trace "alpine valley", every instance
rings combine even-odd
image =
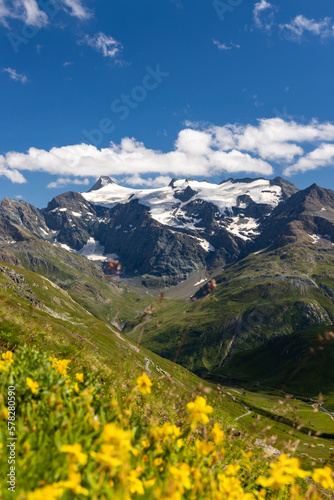
[[[237,420],[242,417],[243,428],[252,430],[255,416],[261,415],[261,427],[274,425],[278,446],[292,436],[304,441],[299,450],[308,461],[307,448],[311,446],[314,432],[322,432],[318,450],[312,450],[312,458],[323,460],[332,448],[334,409],[334,342],[329,332],[334,330],[334,192],[314,185],[302,190],[282,178],[229,180],[216,184],[176,178],[163,188],[135,190],[120,186],[107,177],[101,177],[87,193],[69,192],[54,197],[45,209],[39,209],[23,201],[2,199],[0,210],[0,339],[12,347],[31,337],[41,348],[61,350],[62,355],[70,356],[78,350],[77,339],[84,342],[92,366],[106,366],[121,355],[126,360],[135,354],[141,369],[154,376],[173,375],[184,388],[195,387],[199,376],[214,388],[218,382],[225,387],[227,419]],[[293,414],[280,421],[273,409],[281,394],[288,391],[294,398],[302,430],[293,430]],[[108,259],[121,262],[121,274],[113,274],[108,267]],[[314,403],[319,405],[320,412],[314,414]],[[17,320],[11,320],[14,309]],[[316,403],[320,391],[322,400]]]
[[[107,258],[118,259],[123,267],[119,282],[130,293],[136,294],[146,303],[163,291],[167,298],[163,311],[155,311],[142,341],[144,346],[172,360],[184,333],[188,329],[179,356],[179,362],[201,374],[226,364],[233,353],[256,347],[279,336],[310,328],[334,323],[334,192],[314,185],[302,191],[283,178],[227,180],[217,185],[188,179],[175,179],[165,188],[136,190],[123,187],[102,176],[87,193],[68,192],[53,198],[45,209],[40,210],[23,201],[2,199],[0,209],[0,258],[5,262],[37,272],[54,281],[58,286],[76,295],[92,313],[111,321],[112,308],[105,306],[111,288],[105,276]],[[126,314],[122,322],[123,331],[137,341],[136,308],[131,315]],[[216,278],[215,302],[204,298],[206,282]]]

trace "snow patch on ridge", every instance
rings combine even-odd
[[[61,243],[56,241],[54,244],[69,252],[78,254],[92,261],[105,261],[110,258],[115,259],[119,258],[115,253],[111,254],[105,254],[105,250],[103,246],[93,238],[91,237],[81,250],[77,251],[73,249],[66,244]]]
[[[93,238],[91,237],[88,241],[86,245],[78,252],[81,256],[85,257],[89,260],[94,261],[104,261],[109,258],[116,259],[119,257],[115,254],[110,254],[106,255],[104,254],[105,250],[103,246]]]
[[[259,224],[257,220],[252,218],[247,218],[243,219],[238,217],[233,217],[231,222],[226,228],[226,230],[238,237],[244,240],[249,240],[253,237],[259,234],[257,231]]]

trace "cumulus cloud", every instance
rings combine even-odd
[[[155,188],[162,187],[167,185],[171,182],[172,178],[168,176],[158,176],[154,179],[150,177],[146,179],[142,177],[138,174],[136,173],[131,176],[123,178],[121,182],[131,186],[142,186],[146,187]]]
[[[37,0],[16,0],[12,1],[8,0],[0,0],[0,23],[9,28],[9,20],[19,20],[29,25],[41,28],[47,25],[50,19],[45,11],[40,8]],[[49,0],[54,4],[54,8],[61,8],[71,15],[82,20],[87,19],[93,15],[87,8],[83,6],[81,0]]]
[[[27,182],[23,175],[18,171],[15,169],[11,169],[7,167],[6,162],[4,156],[0,155],[0,176],[3,176],[9,179],[11,182],[20,184],[25,183]]]
[[[21,83],[26,83],[28,80],[26,75],[18,73],[15,69],[9,67],[7,68],[3,68],[3,70],[1,71],[8,73],[11,80],[18,81]]]
[[[288,167],[284,169],[284,174],[288,176],[295,174],[299,172],[303,172],[316,169],[320,167],[334,166],[334,144],[330,144],[321,144],[320,147],[311,152],[305,156],[301,158],[293,165]]]
[[[331,18],[327,17],[319,21],[313,19],[309,19],[302,15],[297,15],[291,22],[287,24],[281,24],[280,26],[283,36],[292,41],[300,42],[303,38],[304,34],[308,33],[313,35],[318,36],[322,39],[328,38],[334,36],[334,24]]]
[[[186,129],[180,132],[173,150],[166,153],[146,148],[143,143],[139,142],[132,138],[124,138],[119,145],[111,143],[109,147],[99,150],[95,146],[85,144],[55,148],[48,151],[30,148],[28,153],[9,152],[6,156],[7,165],[12,169],[45,172],[55,175],[72,175],[81,176],[114,175],[153,174],[180,176],[210,176],[222,172],[252,172],[270,176],[272,172],[272,166],[260,158],[253,157],[249,154],[234,150],[227,151],[219,150],[211,144],[213,138],[208,132]]]
[[[14,151],[7,153],[2,163],[7,172],[16,172],[15,176],[25,171],[36,172],[44,172],[61,177],[47,187],[61,187],[71,182],[87,184],[87,179],[82,180],[72,179],[108,175],[117,178],[130,185],[156,186],[168,183],[171,177],[210,177],[222,174],[236,174],[242,172],[266,176],[274,174],[273,166],[284,169],[284,173],[288,175],[331,164],[334,147],[334,123],[314,121],[303,123],[277,118],[259,120],[256,125],[228,124],[221,126],[192,124],[188,123],[188,127],[180,131],[172,149],[166,152],[147,148],[144,144],[132,138],[125,138],[118,144],[110,143],[109,147],[99,149],[92,145],[83,144],[53,148],[49,151],[33,148],[24,153]],[[309,153],[310,149],[314,149],[313,153]]]
[[[215,44],[219,50],[228,51],[234,48],[236,48],[240,49],[240,45],[239,44],[235,44],[231,42],[228,44],[222,43],[217,40],[213,39],[214,46]]]
[[[69,184],[80,185],[89,185],[89,183],[90,183],[88,178],[82,179],[84,180],[79,179],[63,178],[58,178],[56,181],[49,183],[46,187],[50,189],[52,188],[56,188],[63,187]]]
[[[116,40],[112,37],[100,32],[92,36],[86,35],[83,40],[82,40],[77,43],[83,43],[102,53],[105,57],[109,57],[114,59],[119,56],[123,48],[122,44]]]
[[[253,14],[254,23],[257,28],[262,30],[269,31],[271,30],[274,24],[274,18],[276,10],[275,6],[265,0],[262,0],[254,5]]]
[[[305,153],[302,147],[302,143],[312,143],[318,141],[334,141],[334,125],[330,123],[320,123],[315,120],[308,124],[301,124],[294,121],[286,121],[281,118],[259,120],[258,125],[227,125],[223,127],[213,127],[210,129],[214,135],[217,146],[221,149],[229,149],[233,148],[259,155],[263,159],[283,163],[292,162],[296,156],[301,156]]]

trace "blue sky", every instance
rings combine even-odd
[[[171,177],[192,177],[216,182],[231,177],[284,176],[302,188],[314,182],[334,190],[334,72],[332,63],[334,46],[334,6],[331,0],[314,1],[178,0],[37,0],[0,1],[0,30],[2,51],[0,57],[0,197],[19,197],[42,208],[55,195],[68,190],[87,190],[98,175],[110,175],[123,185],[147,187],[165,184]]]

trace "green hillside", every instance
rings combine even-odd
[[[239,381],[253,387],[265,387],[269,386],[303,396],[313,397],[322,392],[325,402],[325,406],[334,412],[334,373],[333,369],[334,349],[334,332],[334,325],[331,326],[302,331],[283,337],[274,339],[260,347],[235,354],[223,367],[214,371],[213,377],[223,375],[231,379],[243,379]]]
[[[258,438],[265,441],[275,435],[275,446],[279,449],[285,449],[285,443],[291,439],[300,441],[296,451],[306,464],[310,463],[309,457],[320,462],[330,459],[332,442],[321,437],[315,439],[314,434],[318,429],[328,434],[327,421],[316,429],[314,415],[310,412],[303,421],[306,429],[312,429],[312,435],[308,436],[303,429],[297,430],[293,418],[283,422],[277,421],[276,415],[269,411],[263,412],[263,400],[265,406],[272,406],[271,396],[265,393],[261,394],[253,390],[247,392],[248,397],[253,398],[253,410],[246,415],[244,396],[232,391],[223,378],[218,381],[220,385],[199,379],[196,375],[166,359],[162,358],[127,338],[112,325],[97,318],[70,297],[68,293],[47,279],[33,272],[2,263],[0,269],[0,346],[15,350],[25,344],[43,351],[54,357],[72,359],[70,370],[80,372],[84,368],[92,371],[98,375],[100,382],[107,392],[122,375],[128,380],[132,380],[145,370],[153,377],[159,378],[169,394],[161,393],[161,397],[157,398],[154,414],[161,416],[166,414],[171,403],[169,393],[172,379],[178,396],[183,400],[194,394],[208,393],[209,403],[215,406],[219,419],[242,435],[250,433],[253,437],[246,440]],[[143,320],[137,328],[144,332],[146,320],[152,316],[147,314]],[[158,303],[156,307],[163,309],[164,301]],[[320,445],[314,448],[314,442]]]
[[[236,353],[262,345],[270,339],[312,327],[332,325],[334,317],[334,254],[332,250],[315,250],[311,244],[301,241],[299,245],[288,245],[280,249],[267,249],[251,254],[236,264],[227,268],[216,278],[217,288],[215,292],[201,298],[201,292],[197,293],[193,301],[174,300],[165,301],[164,307],[157,308],[146,328],[142,343],[145,347],[169,359],[174,359],[178,345],[183,344],[177,361],[195,373],[204,374],[222,366],[232,353]],[[138,330],[134,329],[136,322],[127,323],[125,331],[133,339],[138,339]]]

